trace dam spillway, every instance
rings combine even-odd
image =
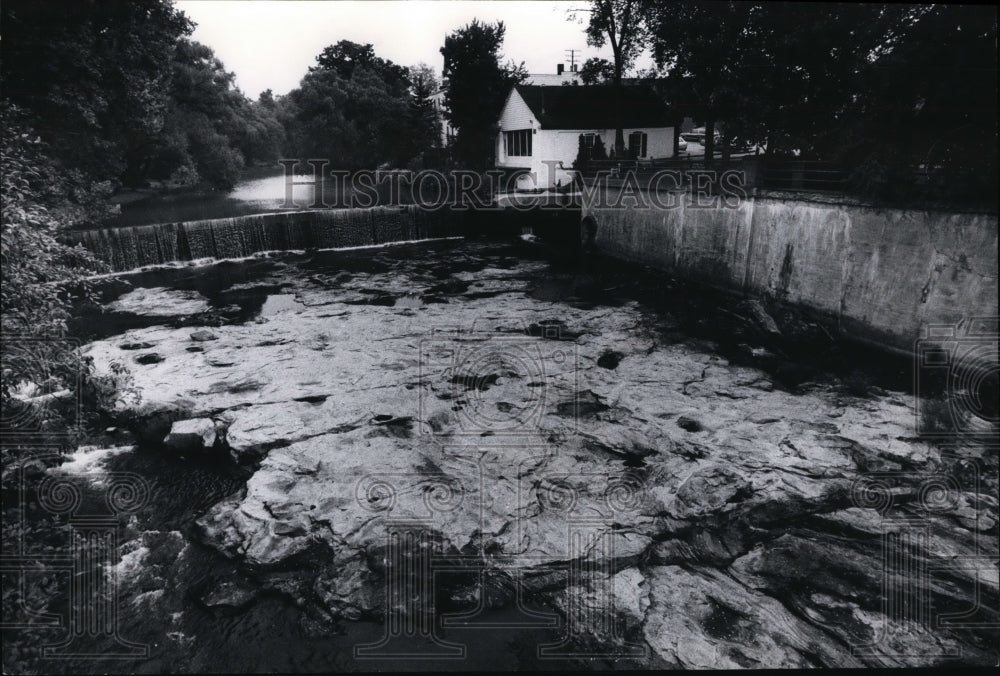
[[[109,265],[112,271],[118,272],[175,261],[238,258],[261,252],[354,247],[464,235],[465,212],[444,209],[431,211],[412,206],[332,210],[307,210],[249,215],[215,219],[75,231],[67,234],[70,243],[79,243]]]

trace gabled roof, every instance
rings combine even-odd
[[[531,110],[543,129],[605,129],[614,127],[617,92],[615,87],[608,85],[580,86],[547,86],[517,85],[515,89]],[[628,127],[671,127],[669,112],[663,101],[647,86],[622,86],[620,99],[621,125]]]

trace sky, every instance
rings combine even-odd
[[[407,67],[422,62],[432,66],[439,78],[443,61],[439,50],[447,34],[477,18],[483,21],[504,21],[507,30],[503,50],[504,58],[524,63],[530,73],[556,73],[556,63],[565,62],[569,71],[568,49],[577,49],[577,64],[594,55],[611,59],[610,48],[598,49],[586,46],[582,13],[577,24],[568,18],[569,9],[589,7],[588,2],[544,2],[517,0],[329,0],[325,1],[265,0],[177,0],[175,5],[198,25],[191,38],[212,48],[228,70],[235,73],[237,86],[251,99],[267,88],[280,95],[296,87],[323,48],[344,39],[373,45],[376,55]]]

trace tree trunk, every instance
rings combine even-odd
[[[731,158],[732,133],[728,125],[727,125],[723,133],[723,138],[722,159],[724,164],[727,164]]]
[[[622,65],[622,56],[616,48],[614,53],[615,63],[614,81],[615,89],[615,105],[614,109],[615,119],[615,157],[618,161],[625,157],[625,146],[623,130],[621,103],[623,94],[622,75],[623,70]]]
[[[715,119],[710,119],[706,121],[705,130],[704,146],[705,152],[705,160],[706,164],[710,164],[714,163],[715,142]]]
[[[625,145],[622,121],[621,100],[621,96],[622,92],[621,85],[619,85],[615,105],[615,124],[616,128],[615,135],[615,158],[620,160],[625,157]]]
[[[680,131],[681,123],[677,123],[674,127],[673,146],[673,157],[676,158],[679,156],[680,149],[679,145],[680,137]]]

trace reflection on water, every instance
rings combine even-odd
[[[157,195],[122,205],[120,214],[110,225],[119,226],[188,221],[230,217],[288,210],[287,193],[289,186],[281,168],[276,166],[271,175],[241,181],[231,191],[201,192],[180,192],[172,194]],[[295,175],[291,188],[292,202],[299,208],[308,208],[315,198],[316,187],[312,184],[313,174]],[[340,188],[328,177],[323,181],[322,192],[324,201],[328,204],[334,204],[340,195]]]

